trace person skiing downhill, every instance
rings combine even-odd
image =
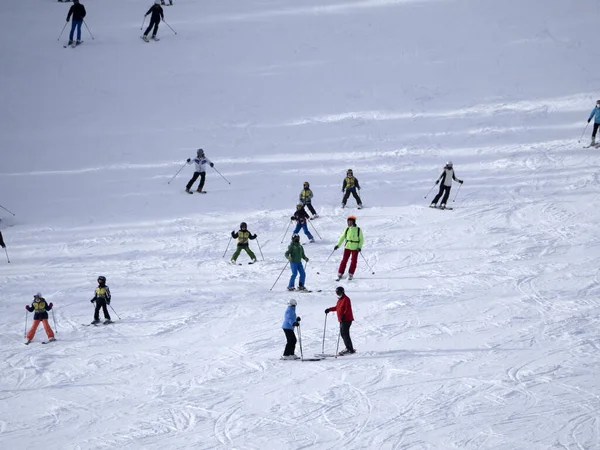
[[[336,287],[336,294],[338,298],[336,305],[332,307],[325,309],[325,314],[332,312],[337,312],[338,321],[340,324],[340,334],[345,345],[345,349],[339,352],[339,355],[352,354],[356,352],[353,345],[350,335],[350,328],[354,320],[350,298],[346,295],[343,286]]]
[[[342,200],[342,208],[345,208],[348,199],[351,193],[355,200],[356,200],[358,209],[362,209],[362,203],[361,199],[357,193],[357,191],[360,191],[360,186],[358,180],[354,177],[352,169],[348,169],[347,174],[343,181],[342,190],[345,193]]]
[[[207,158],[203,149],[197,149],[197,157],[192,159],[188,157],[187,162],[188,164],[195,163],[195,171],[192,177],[189,181],[186,186],[186,193],[192,194],[191,188],[199,176],[200,178],[200,183],[196,192],[201,193],[207,193],[203,189],[205,183],[206,171],[206,165],[208,164],[212,167],[214,167],[214,163]]]
[[[295,355],[295,348],[297,341],[294,330],[294,327],[300,326],[299,325],[301,318],[296,316],[296,310],[297,302],[294,298],[287,301],[287,307],[285,311],[282,327],[286,337],[286,344],[283,355],[280,359],[285,360],[294,360],[301,359]]]
[[[101,308],[103,310],[103,314],[105,319],[104,324],[113,323],[108,312],[107,305],[110,305],[111,299],[111,294],[109,288],[106,284],[106,277],[100,275],[97,280],[98,286],[95,290],[94,298],[90,300],[91,303],[95,303],[94,320],[90,323],[94,325],[100,323],[99,313]]]
[[[25,307],[29,312],[34,312],[34,319],[31,327],[26,336],[26,340],[25,344],[28,345],[33,339],[40,322],[41,322],[48,337],[48,342],[55,341],[54,333],[48,321],[48,313],[53,307],[53,303],[47,304],[41,293],[38,292],[34,295],[32,304]]]
[[[72,15],[73,17],[72,24],[69,39],[68,45],[73,45],[74,43],[73,39],[75,30],[77,30],[77,40],[74,45],[78,45],[82,43],[81,38],[81,27],[84,19],[86,15],[86,10],[84,6],[77,0],[73,0],[73,4],[70,8],[66,20],[68,23]]]
[[[596,135],[598,130],[600,126],[600,100],[597,100],[596,105],[591,112],[589,117],[587,121],[589,124],[593,117],[594,122],[590,146],[596,146]]]
[[[457,179],[454,172],[453,167],[452,161],[448,161],[443,169],[442,173],[436,181],[435,184],[440,184],[440,188],[438,193],[431,202],[430,207],[435,208],[439,199],[443,196],[440,206],[441,209],[445,209],[447,201],[449,197],[452,184],[452,180],[456,181],[461,184],[463,184],[463,180]]]
[[[338,281],[342,278],[345,271],[348,260],[351,256],[351,261],[349,271],[348,280],[352,280],[357,266],[358,254],[361,250],[364,243],[364,236],[360,228],[356,224],[356,216],[348,216],[347,221],[347,226],[334,247],[334,251],[338,249],[345,241],[344,253],[338,269],[338,275],[335,281]]]
[[[314,238],[308,229],[307,222],[309,220],[309,216],[306,212],[302,203],[298,203],[296,206],[296,210],[293,216],[291,216],[291,220],[296,220],[296,226],[292,234],[298,234],[301,228],[305,234],[309,239],[310,243],[314,242]]]
[[[313,216],[312,218],[318,218],[319,216],[316,211],[312,205],[313,192],[310,188],[309,182],[303,182],[303,189],[300,193],[299,197],[299,201],[303,204],[303,206],[307,207]]]
[[[287,287],[288,291],[295,291],[295,280],[299,272],[300,275],[298,290],[301,291],[306,291],[305,284],[306,273],[302,264],[302,260],[308,262],[309,258],[305,256],[304,249],[300,242],[300,238],[298,234],[293,234],[290,245],[285,253],[285,257],[289,262],[292,273]]]
[[[160,0],[155,0],[153,5],[150,8],[145,15],[146,18],[150,13],[151,15],[150,23],[142,37],[146,42],[149,42],[148,35],[151,29],[153,28],[152,39],[157,40],[156,36],[158,29],[160,21],[164,19],[164,13],[162,8],[160,4]]]
[[[253,234],[247,230],[247,225],[245,221],[240,224],[240,229],[238,232],[232,231],[231,233],[231,237],[238,240],[237,247],[230,261],[232,264],[236,264],[237,259],[243,249],[252,260],[251,263],[255,263],[257,260],[255,255],[251,249],[249,248],[249,244],[248,240],[253,240],[257,238],[257,234]]]

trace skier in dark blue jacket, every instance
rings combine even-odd
[[[75,30],[77,30],[77,39],[76,43],[78,46],[81,42],[81,27],[84,19],[86,15],[86,11],[84,6],[77,0],[73,0],[73,4],[70,8],[66,20],[68,23],[72,15],[73,19],[71,29],[69,37],[69,45],[73,45],[73,39]]]

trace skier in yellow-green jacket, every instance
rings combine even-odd
[[[345,271],[348,260],[351,257],[348,280],[352,280],[354,274],[357,266],[358,254],[361,250],[364,243],[364,236],[362,230],[356,224],[356,216],[348,216],[347,221],[348,225],[340,237],[334,249],[335,251],[345,242],[343,257],[338,270],[338,276],[335,281],[339,281],[342,277]]]

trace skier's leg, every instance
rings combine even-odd
[[[313,236],[312,235],[308,229],[307,222],[305,222],[302,227],[303,230],[305,234],[310,240],[314,240]]]
[[[44,329],[49,339],[55,338],[54,337],[54,333],[49,323],[48,319],[43,319],[42,322]]]
[[[202,191],[205,183],[206,172],[201,172],[200,175],[200,182],[197,191],[200,192]]]
[[[286,344],[283,357],[284,356],[289,356],[294,354],[295,352],[295,348],[297,340],[294,331],[290,329],[285,329],[282,331],[284,331],[286,338]]]
[[[252,260],[256,260],[256,257],[254,253],[249,247],[250,246],[245,246],[244,249],[248,255]]]
[[[99,321],[99,313],[102,306],[100,300],[96,300],[95,304],[94,319],[95,321]]]
[[[77,41],[81,41],[81,31],[82,21],[77,21],[76,25],[77,31]],[[74,23],[75,25],[75,22]]]
[[[38,326],[39,326],[40,320],[34,320],[32,323],[32,325],[26,336],[27,339],[29,340],[33,340],[34,337]]]
[[[243,247],[238,245],[235,252],[234,253],[231,258],[232,261],[235,262],[240,254],[242,250]]]
[[[311,203],[307,203],[306,205],[309,210],[313,216],[317,214],[314,208]]]
[[[431,203],[431,204],[435,205],[441,197],[443,195],[444,189],[444,184],[440,185],[440,186],[438,194],[435,196]]]
[[[298,233],[302,227],[302,226],[298,221],[297,224],[293,232],[293,234],[298,234]]]
[[[441,203],[442,205],[446,205],[448,199],[450,194],[451,187],[450,186],[446,186],[448,187],[445,187],[445,192]]]
[[[345,271],[348,259],[349,258],[351,253],[350,250],[346,249],[344,249],[343,257],[340,264],[338,271],[338,274],[343,274]]]
[[[144,36],[147,36],[150,31],[154,25],[155,24],[151,21],[149,25],[145,31],[144,34]]]
[[[106,320],[110,320],[111,319],[109,314],[108,311],[106,301],[101,301],[102,310],[103,310],[104,317]]]
[[[288,284],[288,288],[292,288],[295,286],[295,282],[298,272],[298,263],[290,262],[290,266],[292,273]]]
[[[340,328],[341,336],[344,342],[346,349],[352,352],[354,351],[353,344],[350,336],[350,332],[349,331],[352,324],[353,323],[349,321],[347,322],[341,322],[340,324]]]
[[[299,280],[299,286],[304,287],[305,283],[306,275],[302,262],[298,263],[298,271],[300,275]]]
[[[192,177],[189,181],[186,186],[186,191],[189,191],[194,183],[197,179],[200,174],[199,172],[194,172],[193,176]],[[145,35],[147,34],[149,30],[147,30],[145,34]]]
[[[153,38],[156,37],[157,31],[158,31],[159,23],[158,21],[154,23],[154,28],[152,36]]]
[[[343,205],[346,205],[348,199],[350,195],[350,191],[351,190],[347,189],[346,190],[343,197],[342,202]]]
[[[360,198],[356,191],[357,190],[353,190],[351,191],[354,198],[359,206],[362,205],[361,199]]]
[[[71,26],[71,30],[69,36],[69,41],[72,42],[73,40],[75,30],[76,26],[76,24],[74,20],[73,19]]]
[[[600,124],[598,123],[594,123],[592,135],[592,144],[596,143],[595,142],[596,135],[598,130],[600,126]]]
[[[349,274],[354,274],[357,266],[358,256],[358,251],[356,250],[348,250],[351,254],[351,260],[349,270]]]

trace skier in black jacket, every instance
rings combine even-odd
[[[160,0],[155,0],[154,5],[152,5],[145,15],[146,16],[151,15],[150,23],[143,35],[143,39],[147,42],[149,42],[147,35],[154,26],[152,37],[152,39],[156,40],[156,36],[158,29],[159,24],[161,20],[164,20],[164,15],[162,7],[160,5]]]
[[[72,25],[69,37],[69,45],[73,45],[73,40],[75,29],[77,29],[77,39],[76,43],[77,45],[81,43],[81,27],[84,19],[86,15],[86,11],[84,6],[77,0],[73,0],[73,4],[70,8],[66,20],[68,23],[72,15],[73,17]]]

